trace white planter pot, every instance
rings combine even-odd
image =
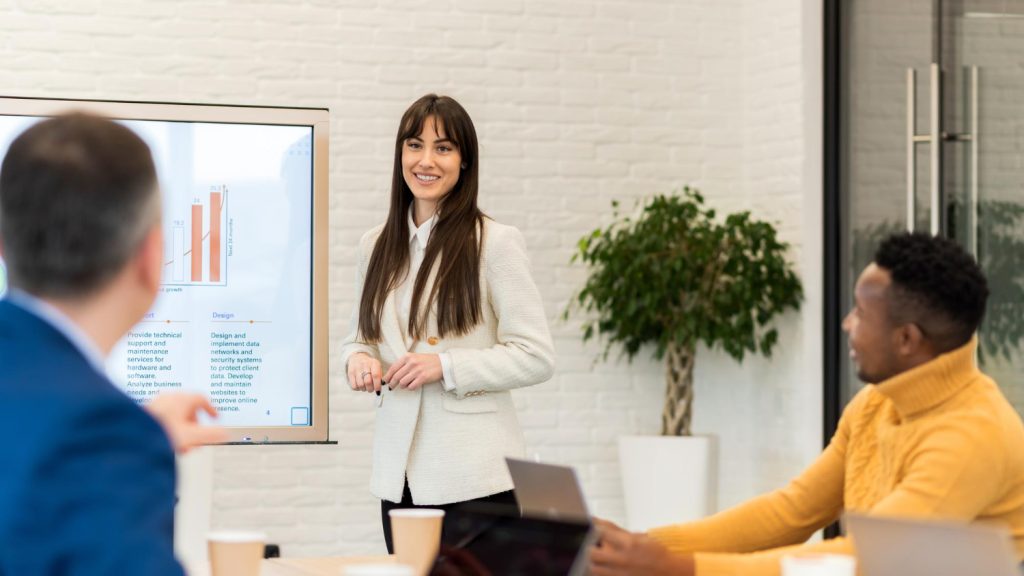
[[[627,528],[634,531],[642,531],[658,526],[700,519],[712,513],[717,505],[717,452],[715,438],[707,436],[675,437],[671,436],[625,436],[619,438],[619,456],[627,515]]]

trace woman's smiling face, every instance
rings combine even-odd
[[[419,135],[405,139],[402,149],[402,164],[404,180],[418,203],[432,204],[435,209],[438,202],[452,190],[459,180],[462,158],[457,145],[447,137],[443,123],[435,116],[429,116],[423,123]]]

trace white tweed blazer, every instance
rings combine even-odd
[[[381,360],[384,371],[405,353],[449,353],[456,389],[446,393],[440,382],[429,383],[416,390],[383,390],[382,406],[377,409],[373,448],[373,467],[369,489],[376,497],[399,503],[407,477],[414,504],[435,505],[464,501],[512,489],[504,456],[524,456],[523,438],[509,390],[544,382],[553,375],[553,346],[538,289],[532,279],[524,240],[518,229],[485,218],[481,259],[481,303],[483,320],[467,335],[438,338],[435,310],[428,315],[428,339],[414,342],[398,320],[396,299],[392,292],[385,302],[381,320],[382,341],[375,345],[362,342],[358,332],[358,303],[362,294],[357,295],[349,329],[342,343],[341,356],[346,375],[348,360],[355,352],[364,352]],[[360,239],[356,283],[361,292],[372,249],[382,229],[380,224]],[[431,271],[433,283],[440,258]]]

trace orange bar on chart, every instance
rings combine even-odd
[[[210,241],[209,245],[210,271],[210,282],[219,282],[221,275],[221,220],[222,194],[219,192],[211,192],[210,197]]]
[[[202,282],[202,235],[203,225],[202,204],[193,204],[192,209],[191,236],[191,280],[194,282]]]

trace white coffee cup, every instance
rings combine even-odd
[[[344,576],[416,576],[415,571],[413,567],[405,564],[392,563],[390,564],[356,564],[343,567],[341,574]]]
[[[393,509],[389,511],[395,555],[398,563],[412,566],[418,576],[427,574],[439,551],[444,511],[440,509],[418,508],[420,509]]]
[[[784,556],[781,561],[782,576],[855,576],[856,570],[856,561],[853,556],[838,554],[805,554]]]
[[[211,568],[211,576],[259,576],[266,538],[265,533],[240,531],[218,531],[207,534],[209,559]]]

